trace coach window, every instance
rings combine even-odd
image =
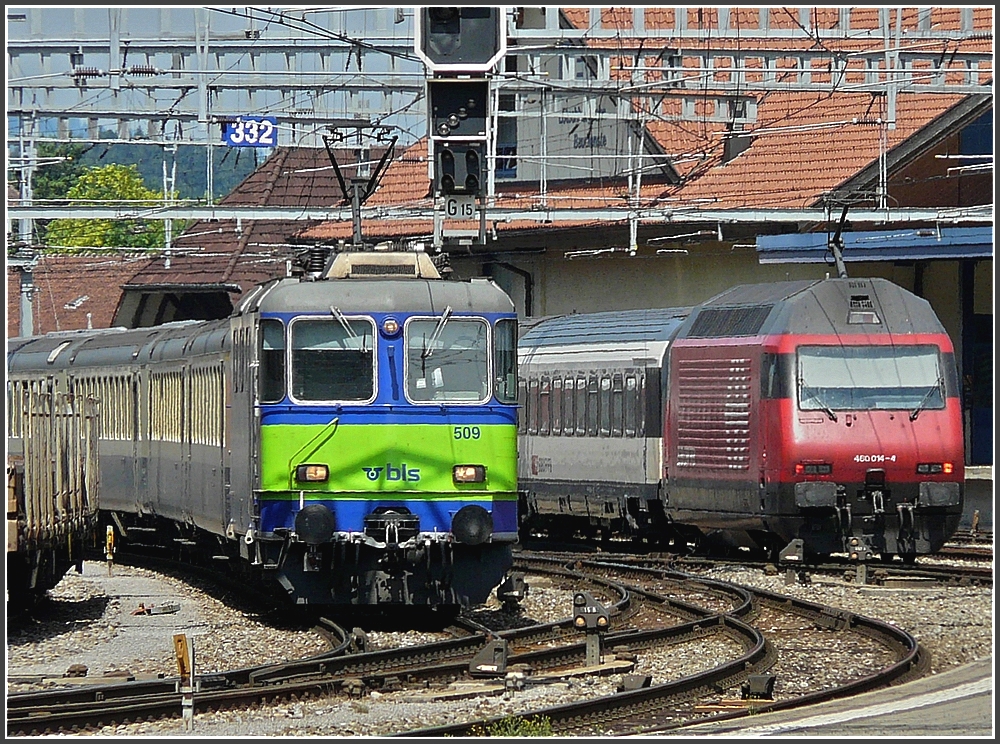
[[[560,435],[562,431],[563,395],[563,381],[561,377],[554,377],[551,383],[552,388],[551,397],[551,431],[552,435]]]
[[[494,362],[495,376],[495,396],[502,403],[517,403],[517,321],[513,319],[502,319],[497,321],[494,328],[495,342],[495,358]]]
[[[576,380],[575,405],[576,423],[576,436],[584,436],[587,432],[587,382],[585,377],[579,376]]]
[[[539,383],[537,378],[531,378],[528,383],[528,433],[534,435],[538,433]]]
[[[600,436],[610,436],[611,432],[611,378],[607,376],[602,376],[600,382]]]
[[[636,437],[638,428],[638,413],[640,409],[640,400],[637,377],[628,374],[624,379],[625,386],[624,399],[624,433],[626,437]]]
[[[624,398],[623,378],[621,374],[616,374],[612,376],[611,387],[611,432],[612,436],[619,437],[623,436]]]
[[[598,390],[598,379],[596,375],[590,375],[587,384],[587,436],[597,436],[598,432],[598,413],[599,409]]]
[[[277,319],[265,319],[260,321],[259,376],[260,402],[265,403],[275,403],[281,401],[285,394],[285,345],[283,324]]]
[[[370,319],[340,315],[338,319],[308,320],[295,320],[291,325],[291,362],[292,394],[295,399],[305,401],[368,401],[374,398],[374,324]]]
[[[518,433],[523,434],[527,432],[528,416],[528,404],[527,381],[522,378],[517,380],[518,402],[518,414],[517,418],[518,424]]]
[[[562,420],[563,424],[562,433],[566,436],[573,436],[575,431],[576,421],[575,410],[575,381],[573,377],[566,377],[564,381],[563,390],[563,399]]]
[[[540,382],[539,393],[539,405],[538,424],[539,428],[538,433],[541,435],[548,435],[550,430],[551,403],[550,380],[548,377],[542,377]]]

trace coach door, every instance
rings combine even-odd
[[[227,531],[232,536],[245,534],[252,524],[253,514],[253,493],[258,481],[258,413],[256,361],[256,315],[235,317],[231,322],[232,350],[230,357],[231,403],[228,430],[225,437],[229,447],[229,469],[226,492]]]

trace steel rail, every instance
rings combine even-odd
[[[685,678],[643,689],[623,692],[593,700],[543,708],[519,714],[518,719],[548,719],[555,734],[588,733],[598,724],[605,730],[610,726],[622,733],[663,731],[681,728],[682,724],[662,726],[642,725],[637,722],[702,691],[720,691],[747,677],[756,670],[770,667],[774,660],[774,651],[761,635],[761,649],[754,648],[740,659],[729,661],[714,668]],[[754,713],[798,707],[899,683],[925,674],[929,667],[929,656],[908,632],[884,622],[834,608],[762,590],[744,587],[758,602],[810,618],[821,627],[853,631],[874,639],[893,651],[897,661],[887,668],[835,688],[809,693],[780,701],[755,700]],[[482,734],[503,719],[494,718],[398,733],[400,737],[456,736]],[[717,590],[725,584],[676,571],[625,565],[588,559],[577,565],[620,569],[668,580],[712,584]],[[755,630],[728,615],[721,615],[719,621],[736,629]],[[749,715],[748,709],[698,720],[724,720]],[[631,592],[645,592],[640,588],[626,585]]]

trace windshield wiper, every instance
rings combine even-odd
[[[809,407],[814,410],[818,409],[826,413],[830,420],[835,422],[839,419],[831,406],[818,393],[807,395],[809,396],[803,398],[801,405],[809,404]],[[802,387],[801,379],[799,379],[798,383],[801,391]]]
[[[425,339],[424,346],[421,352],[421,359],[423,360],[431,356],[433,347],[451,316],[452,312],[452,308],[449,304],[443,312],[429,340]]]
[[[338,307],[331,306],[331,311],[334,316],[352,339],[358,339],[359,335],[354,330],[347,319]],[[361,339],[361,351],[366,351],[366,339]]]
[[[915,408],[909,413],[909,420],[914,421],[927,403],[934,392],[940,390],[943,384],[943,376],[939,376],[936,385],[929,388]]]

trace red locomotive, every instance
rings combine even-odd
[[[776,551],[789,546],[813,557],[843,552],[858,557],[899,555],[905,562],[939,549],[957,529],[963,509],[964,449],[956,365],[952,343],[928,302],[884,279],[839,278],[737,286],[692,309],[603,313],[557,317],[538,323],[525,333],[519,345],[525,419],[521,427],[519,484],[529,525],[638,533],[660,538],[675,532]],[[585,423],[567,435],[566,390],[570,385],[576,400],[572,415]],[[597,394],[576,396],[577,378],[592,386]]]

